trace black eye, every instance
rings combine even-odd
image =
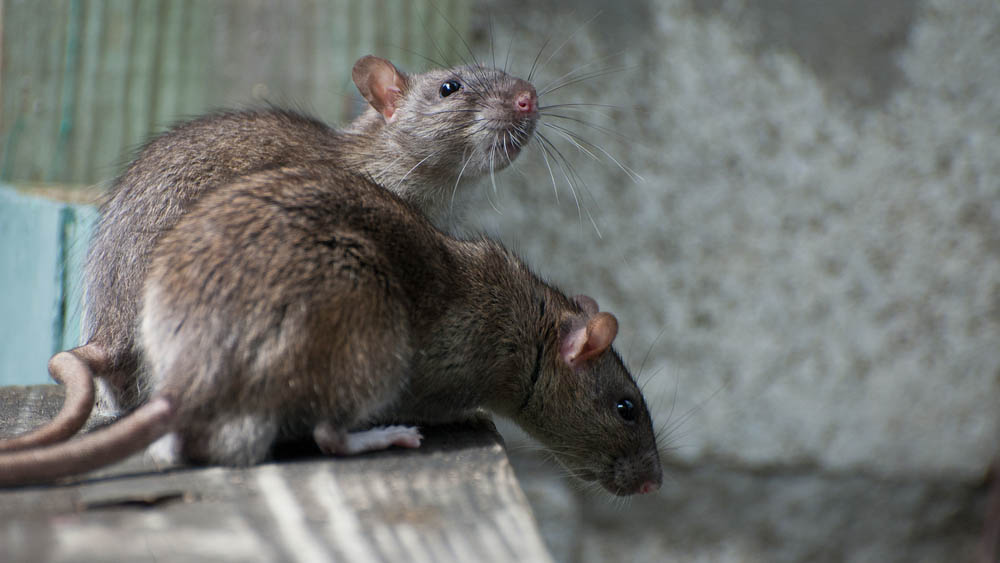
[[[441,85],[440,89],[440,93],[442,97],[446,97],[456,92],[462,88],[462,84],[455,80],[448,80]]]
[[[621,399],[616,406],[619,416],[626,421],[634,421],[636,414],[634,405],[632,401],[628,399]]]

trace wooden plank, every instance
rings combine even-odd
[[[0,159],[0,181],[82,183],[105,181],[114,176],[124,158],[137,143],[179,119],[220,107],[259,104],[265,100],[311,110],[330,122],[346,122],[361,107],[350,81],[350,68],[358,57],[371,52],[388,57],[405,69],[420,70],[428,66],[422,57],[441,58],[434,43],[453,55],[461,41],[440,15],[444,12],[459,34],[467,24],[468,5],[460,2],[441,2],[441,14],[430,0],[383,0],[365,3],[342,0],[290,0],[286,2],[233,0],[207,2],[152,0],[52,0],[45,2],[4,2],[2,26],[4,65],[0,66],[0,83],[4,84],[0,121],[3,149]]]
[[[323,458],[304,446],[285,450],[279,461],[248,468],[158,468],[140,454],[101,472],[55,485],[0,490],[0,540],[6,561],[247,561],[487,561],[551,562],[493,423],[485,417],[464,423],[424,428],[425,442],[417,451],[392,450],[347,458]],[[62,398],[56,385],[0,388],[0,437],[48,419]]]

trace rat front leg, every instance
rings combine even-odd
[[[321,422],[314,427],[313,435],[316,443],[324,453],[332,455],[353,455],[365,452],[385,449],[391,446],[396,446],[408,448],[417,448],[421,445],[422,436],[417,428],[413,426],[393,426],[375,427],[367,430],[348,433],[335,428],[328,422]]]

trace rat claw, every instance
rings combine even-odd
[[[363,431],[348,433],[337,432],[329,423],[324,422],[319,424],[314,430],[314,437],[317,444],[324,453],[335,455],[353,455],[369,451],[383,450],[393,446],[409,448],[418,448],[423,438],[416,426],[393,426],[377,427]]]

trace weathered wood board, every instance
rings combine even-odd
[[[0,182],[93,183],[111,180],[133,149],[152,134],[183,118],[217,108],[272,103],[306,109],[331,122],[341,122],[355,115],[364,104],[351,82],[351,67],[360,56],[371,53],[391,58],[407,70],[424,70],[435,60],[449,65],[467,55],[461,42],[470,7],[459,0],[375,0],[367,3],[348,0],[224,0],[202,1],[158,0],[69,0],[23,1],[0,0],[0,38],[4,64],[0,66]]]
[[[465,423],[424,429],[426,441],[418,451],[392,450],[348,458],[326,458],[297,451],[283,454],[282,460],[249,468],[158,468],[141,454],[101,471],[55,485],[0,490],[0,560],[7,562],[83,562],[318,561],[383,562],[422,561],[551,561],[492,422],[485,418]],[[0,436],[9,436],[48,419],[61,405],[62,390],[54,385],[0,388]],[[104,421],[94,416],[90,427]]]

